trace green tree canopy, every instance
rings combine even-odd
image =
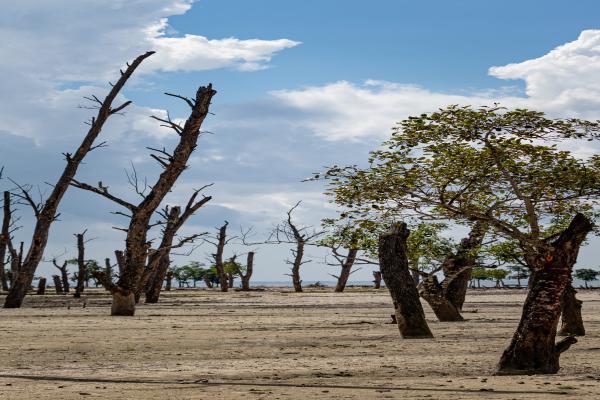
[[[459,223],[469,223],[476,220],[488,223],[495,233],[517,241],[530,254],[544,254],[554,233],[561,231],[577,211],[593,214],[600,192],[600,156],[596,155],[585,159],[557,146],[560,141],[598,138],[600,127],[599,123],[573,119],[550,119],[540,112],[520,109],[508,111],[499,107],[485,107],[479,108],[451,106],[433,113],[408,118],[397,126],[383,148],[371,153],[369,168],[348,167],[342,168],[336,166],[327,170],[325,176],[329,181],[328,193],[333,196],[335,202],[349,210],[343,216],[359,221],[373,219],[373,214],[389,219],[416,215],[425,218],[451,219]]]

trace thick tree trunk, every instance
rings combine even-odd
[[[77,239],[77,243],[78,255],[77,260],[78,270],[76,290],[74,295],[75,299],[80,297],[84,290],[84,285],[86,272],[85,253],[84,236],[85,232],[76,235]]]
[[[464,303],[469,282],[471,278],[472,269],[476,262],[479,249],[486,233],[487,229],[487,225],[481,222],[476,222],[473,226],[467,238],[462,239],[457,252],[446,259],[442,265],[445,277],[442,283],[444,290],[444,297],[459,311],[461,311]]]
[[[434,274],[430,274],[427,278],[424,278],[418,287],[419,294],[427,301],[440,322],[446,322],[463,321],[463,317],[461,315],[459,310],[445,297],[442,285],[438,282],[437,278]]]
[[[561,301],[566,288],[570,283],[572,268],[576,261],[580,245],[593,226],[589,220],[582,214],[577,214],[568,227],[551,246],[551,251],[546,254],[530,255],[528,264],[533,271],[531,279],[531,286],[524,304],[521,320],[509,346],[504,352],[499,362],[498,369],[498,374],[550,374],[555,373],[560,369],[559,361],[560,355],[578,340],[570,336],[555,344],[558,321],[561,311]]]
[[[59,275],[54,275],[52,276],[55,288],[56,293],[58,294],[62,294],[64,293],[63,290],[62,283]]]
[[[576,298],[576,292],[571,283],[565,289],[561,303],[561,314],[562,324],[558,335],[565,336],[573,335],[578,336],[585,336],[585,328],[583,322],[581,308],[582,310],[582,301]]]
[[[249,252],[247,256],[246,270],[245,274],[241,275],[242,289],[242,291],[249,291],[250,289],[250,280],[253,273],[253,268],[254,252]]]
[[[425,316],[416,287],[408,269],[406,242],[409,232],[405,223],[395,223],[389,231],[379,237],[379,260],[382,276],[393,300],[398,327],[403,338],[429,338],[433,337],[425,319]]]
[[[335,292],[339,293],[343,292],[345,288],[350,275],[352,271],[351,271],[355,261],[358,253],[358,249],[350,249],[343,264],[342,263],[340,274],[338,278],[337,283],[335,288]]]
[[[135,312],[135,297],[133,291],[127,293],[117,290],[112,293],[113,297],[113,302],[111,308],[111,316],[134,316]]]
[[[381,285],[381,283],[382,275],[380,271],[373,271],[374,280],[373,281],[374,285],[374,289],[380,289]]]
[[[5,271],[4,264],[1,260],[0,263],[0,290],[4,291],[8,291],[9,289],[7,277]]]
[[[159,299],[163,284],[168,276],[168,270],[170,263],[170,259],[169,254],[165,254],[160,258],[156,272],[146,291],[145,298],[145,303],[157,303]],[[169,291],[170,289],[170,283],[169,285]]]
[[[37,295],[45,295],[46,286],[47,280],[45,277],[43,277],[39,279],[37,291]]]

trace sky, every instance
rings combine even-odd
[[[125,115],[111,118],[101,136],[110,146],[90,153],[77,178],[93,184],[101,180],[112,192],[138,202],[126,179],[124,171],[134,165],[139,175],[153,181],[160,169],[148,156],[146,146],[171,148],[176,144],[172,132],[158,126],[149,115],[186,117],[184,103],[163,95],[164,91],[192,96],[198,86],[212,82],[217,93],[198,148],[166,204],[184,204],[194,188],[214,183],[205,193],[214,198],[191,219],[182,233],[212,232],[228,219],[232,236],[252,226],[259,242],[297,201],[303,201],[295,216],[300,225],[318,226],[321,219],[334,214],[318,183],[301,181],[325,165],[365,163],[368,152],[385,139],[394,123],[412,114],[431,111],[449,104],[483,105],[498,102],[508,107],[527,107],[542,110],[555,117],[600,118],[600,4],[595,1],[483,1],[306,0],[109,0],[4,1],[0,20],[0,163],[12,179],[39,187],[42,196],[64,167],[61,153],[72,150],[84,136],[91,111],[81,107],[89,94],[103,95],[125,62],[148,50],[157,50],[128,83],[121,96],[134,102]],[[70,189],[62,203],[60,220],[53,227],[45,259],[75,257],[75,233],[88,229],[87,257],[102,260],[123,247],[124,234],[111,227],[124,225],[124,219],[111,213],[119,208],[98,196]],[[255,280],[287,281],[289,246],[255,246]],[[336,269],[324,265],[324,252],[315,249],[307,251],[314,261],[303,266],[304,281],[330,280]],[[174,256],[175,265],[194,260],[207,262],[212,248],[203,244],[189,256]],[[580,265],[595,267],[600,251],[594,238],[581,254]],[[33,220],[28,209],[18,209],[23,227],[16,239],[28,241]],[[351,276],[356,280],[371,280],[371,268],[364,268]],[[49,262],[42,263],[38,275],[54,274]],[[584,156],[598,150],[590,146],[571,149]],[[233,245],[228,254],[245,252],[250,249]],[[0,183],[3,190],[12,186],[4,178]]]

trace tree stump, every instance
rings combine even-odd
[[[39,279],[37,291],[37,295],[44,295],[45,293],[46,285],[46,281],[47,281],[45,277],[43,277]]]

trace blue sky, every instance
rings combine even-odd
[[[186,227],[186,234],[212,230],[225,219],[230,220],[232,233],[251,225],[263,237],[295,202],[304,200],[297,216],[300,223],[314,225],[335,211],[322,195],[320,185],[300,181],[326,164],[365,163],[367,152],[381,142],[397,120],[454,103],[482,105],[498,101],[507,106],[537,108],[553,115],[600,119],[600,3],[586,0],[570,4],[558,1],[388,1],[174,0],[56,0],[53,4],[30,0],[5,5],[0,18],[0,88],[5,95],[0,97],[0,154],[7,173],[16,180],[44,187],[44,181],[53,181],[63,165],[60,154],[71,149],[83,133],[90,111],[78,108],[84,95],[103,93],[124,62],[149,49],[157,50],[122,94],[135,102],[126,115],[110,120],[102,136],[111,146],[90,155],[78,176],[82,181],[108,183],[112,191],[133,200],[123,173],[133,163],[140,174],[152,180],[158,171],[144,147],[174,146],[174,138],[147,116],[154,114],[185,118],[184,104],[161,94],[166,91],[191,95],[199,84],[213,83],[218,92],[205,128],[215,134],[202,137],[195,157],[166,203],[183,204],[193,188],[214,182],[208,193],[214,198]],[[110,213],[116,207],[90,194],[70,190],[62,204],[63,219],[54,226],[47,255],[74,256],[74,234],[87,228],[94,240],[88,245],[90,257],[102,259],[123,246],[123,234],[110,228],[124,222]],[[278,248],[262,247],[257,255],[257,280],[286,280],[287,268],[283,261],[290,251],[284,246]],[[310,250],[316,261],[305,266],[305,280],[327,280],[331,271],[322,265],[324,252]],[[592,265],[600,254],[595,239],[582,253],[582,262]],[[31,217],[20,209],[25,227],[17,239],[27,240]],[[191,258],[204,261],[211,247],[200,247]],[[583,156],[598,150],[590,146],[571,148]],[[371,280],[369,268],[352,276],[360,280]],[[40,273],[49,274],[52,268],[45,262]],[[183,264],[190,258],[178,257],[174,262]]]

